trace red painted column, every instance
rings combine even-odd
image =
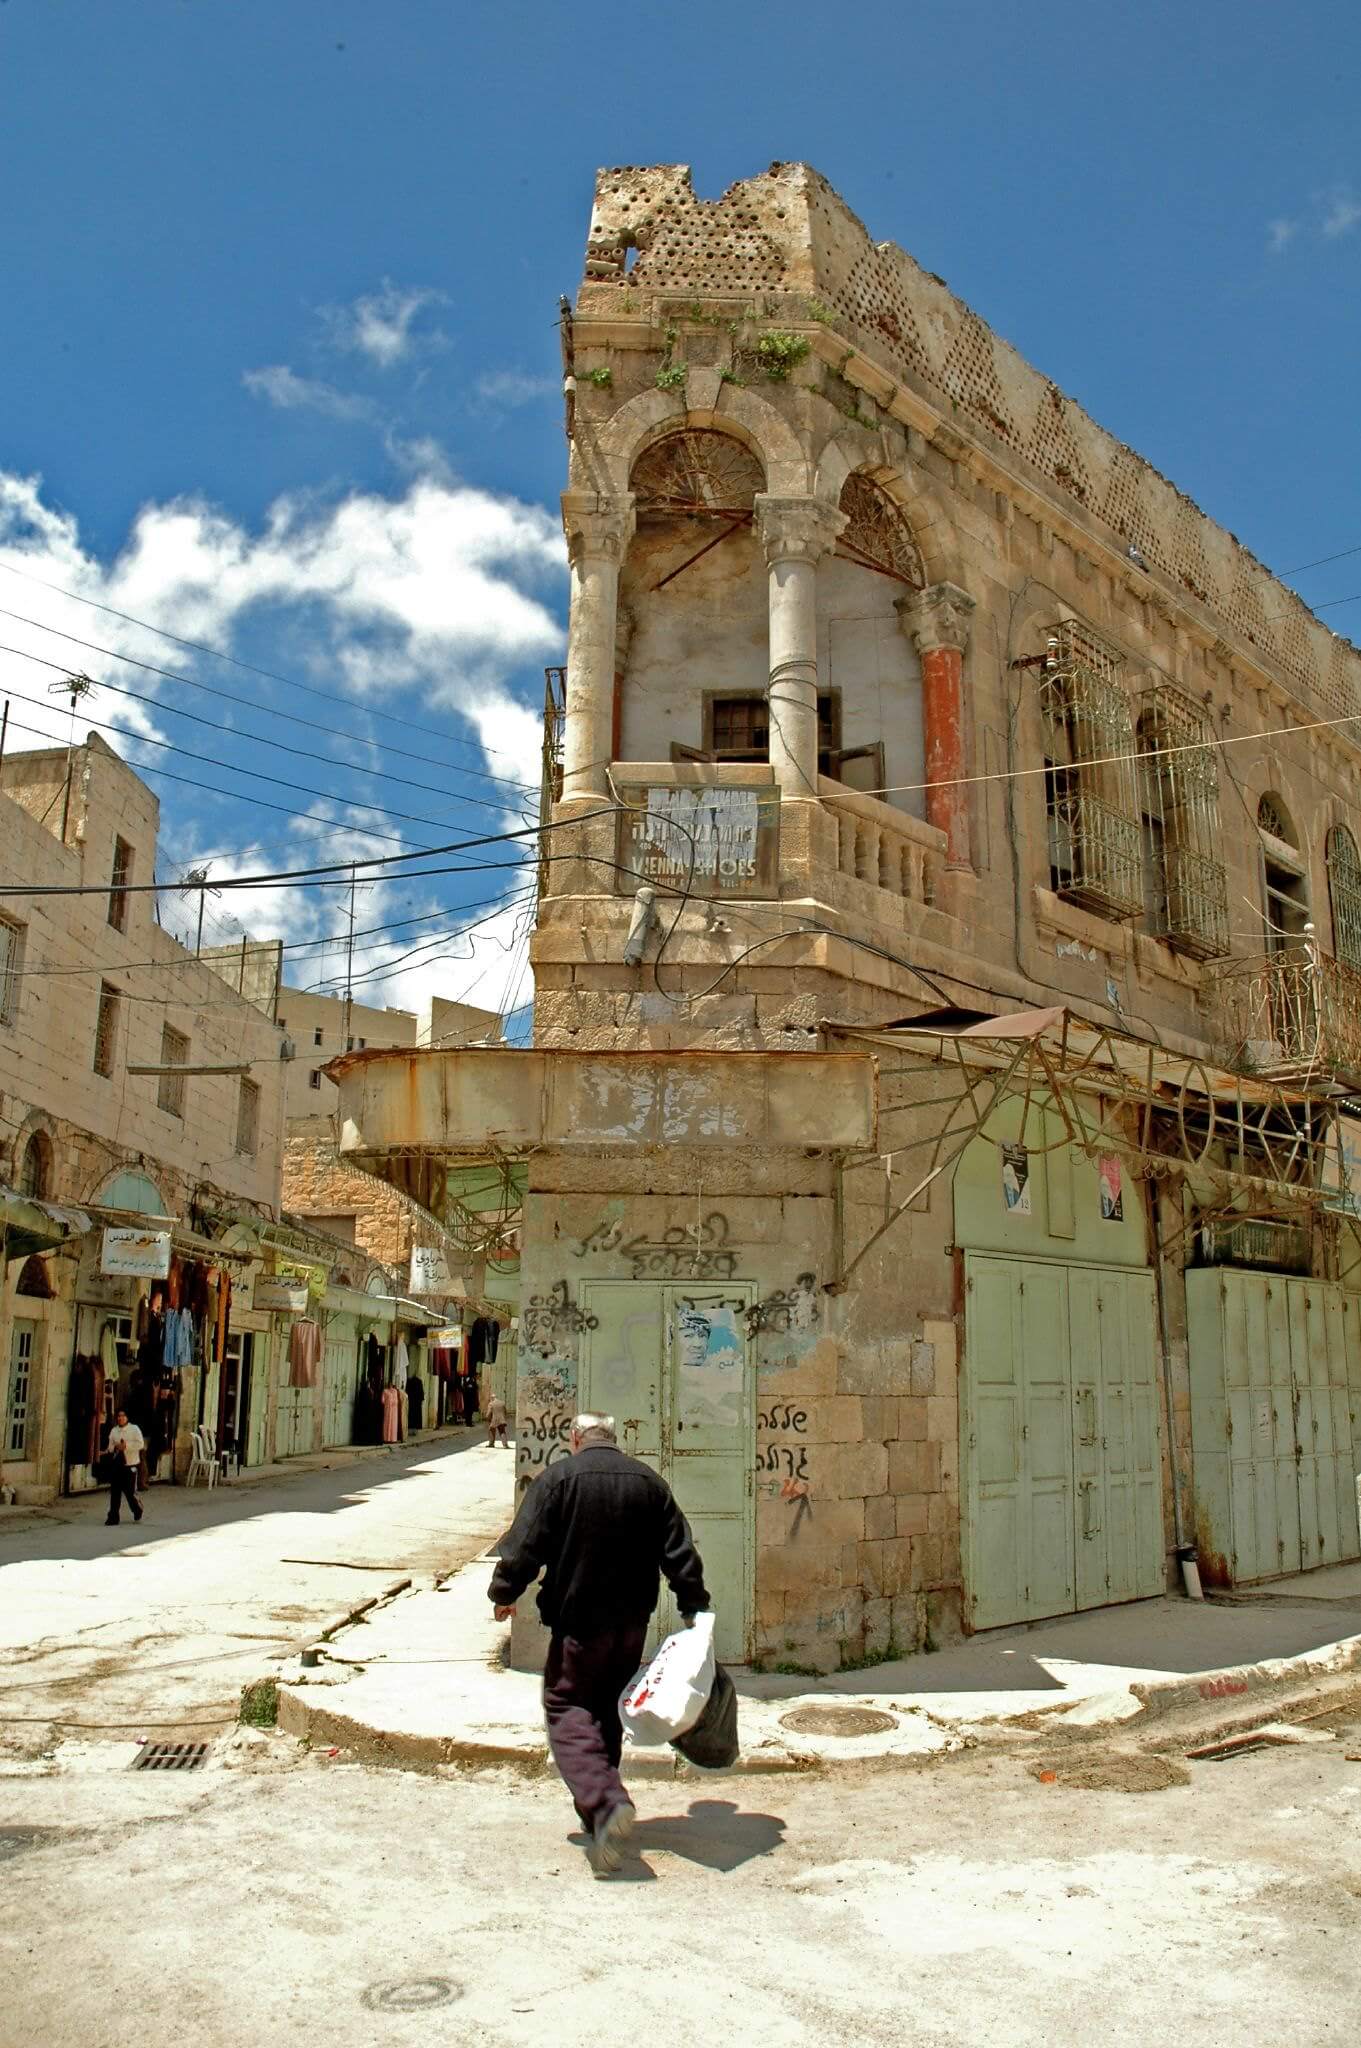
[[[922,672],[922,715],[926,782],[925,807],[927,821],[946,834],[948,866],[955,868],[970,866],[970,844],[963,686],[963,653],[967,644],[974,601],[957,586],[941,582],[899,603],[899,617],[919,652]]]

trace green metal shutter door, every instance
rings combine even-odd
[[[655,1468],[670,1483],[693,1531],[718,1620],[716,1638],[719,1656],[731,1661],[745,1661],[751,1649],[754,1495],[748,1490],[754,1467],[754,1398],[745,1315],[754,1297],[752,1288],[736,1282],[720,1291],[628,1282],[594,1281],[581,1285],[581,1309],[596,1324],[582,1332],[578,1395],[582,1408],[615,1415],[621,1449]],[[703,1360],[681,1346],[681,1311],[708,1322],[712,1336]],[[667,1633],[676,1623],[674,1608],[664,1587],[653,1636]],[[698,1335],[697,1321],[686,1326]]]
[[[1023,1506],[1021,1339],[1016,1269],[1007,1261],[969,1257],[967,1261],[965,1456],[968,1476],[965,1540],[966,1576],[974,1628],[988,1628],[1025,1618],[1028,1608],[1025,1573],[1026,1519]]]

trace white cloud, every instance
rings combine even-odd
[[[375,412],[372,402],[361,395],[345,393],[322,381],[301,377],[286,365],[274,365],[244,372],[242,381],[247,390],[278,408],[286,410],[313,410],[331,418],[356,421],[373,419]]]
[[[361,296],[348,306],[322,308],[322,316],[330,329],[334,346],[363,355],[380,368],[389,369],[418,350],[444,346],[445,338],[437,328],[415,329],[418,316],[427,308],[445,301],[445,294],[426,288],[403,289],[386,279],[376,292]]]
[[[535,376],[511,370],[483,374],[477,381],[476,391],[483,400],[492,405],[515,407],[537,402],[560,392],[560,384],[552,378]]]
[[[1349,186],[1339,184],[1323,197],[1324,211],[1319,230],[1325,238],[1335,239],[1349,233],[1361,220],[1361,205]]]
[[[1281,254],[1298,233],[1298,222],[1288,218],[1277,218],[1268,223],[1268,251],[1273,254]]]

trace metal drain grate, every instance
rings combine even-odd
[[[140,1770],[192,1770],[201,1767],[206,1760],[209,1746],[206,1742],[157,1742],[144,1744],[131,1767]]]

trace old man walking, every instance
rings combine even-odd
[[[623,1739],[617,1700],[639,1665],[663,1574],[685,1619],[710,1607],[701,1563],[683,1514],[665,1482],[647,1466],[619,1450],[613,1417],[584,1412],[571,1426],[571,1458],[549,1465],[530,1487],[501,1549],[489,1589],[498,1621],[513,1613],[517,1599],[543,1570],[538,1609],[552,1634],[544,1673],[544,1702],[550,1748],[590,1838],[589,1851],[596,1875],[605,1876],[621,1867],[620,1845],[632,1831],[636,1815],[618,1773]]]

